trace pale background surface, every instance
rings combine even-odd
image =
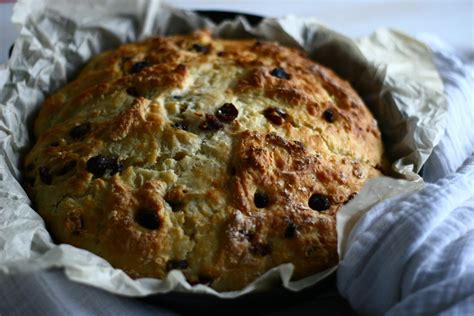
[[[325,0],[321,1],[301,0],[286,1],[278,0],[203,0],[199,1],[191,0],[168,0],[167,2],[178,7],[189,9],[237,11],[277,17],[292,14],[300,16],[314,16],[330,27],[350,37],[357,37],[369,34],[380,27],[392,27],[413,35],[424,33],[429,33],[439,37],[456,48],[463,57],[472,61],[474,57],[474,0],[417,0],[411,1],[389,0],[339,0],[333,1]],[[10,21],[13,5],[12,0],[0,0],[0,64],[6,61],[9,47],[18,33]]]

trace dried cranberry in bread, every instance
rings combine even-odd
[[[114,267],[121,268],[134,277],[164,277],[171,269],[180,269],[191,283],[206,283],[218,290],[239,290],[272,267],[289,262],[295,264],[295,278],[307,276],[337,264],[335,217],[337,210],[361,188],[366,180],[381,173],[375,168],[383,161],[382,141],[376,122],[367,108],[348,83],[326,68],[306,58],[302,52],[270,42],[214,39],[206,31],[184,36],[157,37],[123,46],[95,57],[76,78],[45,101],[35,122],[34,131],[37,141],[25,161],[25,186],[55,240],[87,249],[107,259]]]

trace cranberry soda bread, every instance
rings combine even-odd
[[[335,216],[337,210],[357,193],[369,178],[379,175],[378,166],[382,163],[383,149],[376,121],[350,85],[328,69],[306,58],[300,51],[269,42],[213,39],[206,31],[184,36],[157,37],[138,43],[127,44],[93,58],[76,78],[45,101],[35,122],[34,131],[37,141],[25,160],[25,186],[55,240],[93,251],[133,277],[164,278],[171,269],[180,269],[191,283],[204,283],[220,291],[240,289],[272,267],[289,262],[295,264],[295,279],[307,276],[337,264]]]

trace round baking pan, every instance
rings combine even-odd
[[[139,299],[146,303],[153,304],[170,309],[181,314],[228,315],[244,314],[253,315],[356,315],[348,304],[339,294],[336,287],[336,275],[334,274],[312,286],[298,292],[291,291],[280,286],[268,291],[250,293],[234,299],[222,299],[211,295],[187,293],[172,292],[165,294],[158,294]]]
[[[173,292],[165,294],[158,294],[140,299],[146,303],[155,304],[169,308],[181,314],[228,314],[232,315],[245,313],[251,315],[273,314],[278,315],[303,315],[307,314],[332,315],[356,315],[345,300],[339,295],[336,285],[336,274],[334,273],[327,278],[308,288],[298,292],[289,291],[281,286],[267,291],[250,293],[234,299],[222,299],[211,295]],[[217,24],[228,19],[233,19],[239,16],[245,18],[253,27],[261,22],[264,17],[247,13],[220,11],[208,11],[196,10],[197,13],[208,18]]]

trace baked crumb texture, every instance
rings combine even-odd
[[[35,123],[34,131],[37,141],[25,160],[25,186],[56,241],[87,249],[107,259],[113,266],[124,270],[133,277],[164,277],[171,269],[181,269],[191,284],[202,283],[221,291],[240,289],[272,267],[289,262],[295,264],[295,278],[301,278],[337,264],[335,212],[356,194],[367,179],[378,175],[383,153],[381,137],[375,120],[351,86],[328,69],[309,60],[299,51],[270,42],[213,39],[208,32],[200,31],[187,36],[157,37],[138,43],[127,44],[96,56],[75,79],[45,101]]]

